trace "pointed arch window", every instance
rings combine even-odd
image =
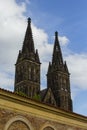
[[[34,67],[32,65],[31,70],[31,80],[35,79],[34,78]]]
[[[34,67],[34,75],[33,73],[34,77],[34,82],[36,79],[36,69]]]
[[[35,79],[36,77],[36,82],[40,82],[39,76],[40,78],[39,71],[37,68],[36,72],[36,76]]]
[[[31,80],[31,67],[29,67],[29,80]]]

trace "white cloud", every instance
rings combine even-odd
[[[24,16],[22,16],[22,13],[26,11],[25,4],[23,1],[20,6],[15,2],[15,0],[3,0],[4,1],[0,0],[0,15],[1,15],[0,20],[1,22],[4,22],[5,25],[7,20],[9,20],[9,18],[15,19],[14,18],[18,18],[19,16],[20,18]],[[6,20],[6,21],[5,21]]]
[[[19,5],[14,1],[16,0],[2,0],[4,1],[0,1],[0,86],[4,88],[12,90],[11,87],[13,87],[14,83],[13,79],[14,80],[13,76],[8,76],[11,75],[14,73],[14,64],[15,64],[18,52],[19,49],[21,48],[24,34],[25,32],[26,25],[25,18],[23,15],[23,14],[26,10],[25,2],[24,4],[22,1],[21,5]],[[7,82],[7,86],[6,84]]]
[[[14,82],[13,80],[13,76],[9,76],[11,75],[5,72],[0,72],[0,87],[4,86],[4,90],[6,88],[9,90],[13,90],[13,86]]]
[[[21,45],[20,43],[18,46],[18,43],[22,41],[22,37],[24,34],[25,23],[23,15],[22,15],[25,10],[25,6],[23,2],[21,6],[18,6],[16,2],[14,1],[16,0],[4,0],[0,2],[0,17],[1,15],[0,20],[0,51],[2,55],[0,55],[0,58],[2,62],[3,63],[5,64],[10,62],[12,63],[14,58],[13,58],[15,55],[17,51],[18,47],[22,46]]]
[[[71,54],[66,57],[67,63],[68,61],[69,68],[71,75],[71,80],[72,86],[75,86],[79,88],[86,89],[87,89],[87,54],[82,53],[84,54],[77,54],[73,53],[75,54]]]
[[[52,52],[53,48],[53,44],[49,44],[48,41],[48,35],[44,32],[45,31],[41,29],[36,27],[32,24],[33,37],[34,39],[35,44],[35,48],[37,48],[39,53],[40,59],[42,64],[41,65],[41,88],[47,87],[46,86],[46,78],[47,70],[49,62],[50,61],[51,61]]]
[[[25,22],[25,18],[23,14],[26,10],[26,7],[24,3],[23,3],[20,5],[19,5],[14,1],[16,0],[9,0],[5,1],[3,0],[0,5],[0,13],[2,17],[0,17],[0,52],[1,53],[0,58],[0,86],[4,88],[12,90],[11,87],[13,88],[14,84],[14,76],[8,76],[14,74],[14,65],[16,61],[19,49],[23,48],[22,47],[23,40],[26,28],[27,23]],[[38,49],[40,54],[41,62],[43,62],[42,69],[42,73],[44,74],[46,72],[47,62],[46,62],[49,57],[50,54],[52,49],[52,45],[48,44],[48,37],[44,30],[38,28],[33,25],[35,24],[32,24],[32,28],[34,37],[35,43],[36,48]],[[46,61],[45,59],[46,57]],[[12,8],[9,8],[10,7]]]
[[[33,35],[34,35],[35,46],[39,51],[41,58],[42,59],[44,59],[45,56],[45,60],[49,55],[50,52],[51,54],[52,49],[52,45],[50,44],[48,44],[48,35],[44,32],[45,31],[36,27],[32,24]]]
[[[65,36],[59,36],[59,40],[61,45],[63,46],[68,44],[69,43],[69,39]]]
[[[3,0],[0,4],[0,45],[0,54],[1,52],[0,59],[0,77],[3,76],[0,79],[0,86],[6,88],[7,90],[7,87],[10,88],[9,86],[11,85],[12,87],[14,84],[14,79],[12,75],[12,77],[10,76],[9,78],[9,74],[14,74],[14,65],[16,61],[18,53],[18,49],[19,51],[22,47],[23,40],[26,28],[25,16],[22,14],[26,11],[26,7],[25,3],[23,3],[20,5],[19,5],[14,1],[16,0],[6,0],[8,1]],[[87,75],[87,71],[86,67],[87,63],[87,54],[78,54],[70,53],[70,49],[67,53],[66,60],[68,62],[69,70],[71,74],[71,85],[77,87],[77,89],[81,88],[82,89],[87,89],[87,85],[86,87],[87,82],[86,79]],[[33,38],[34,36],[35,48],[37,48],[38,49],[40,57],[42,64],[41,66],[42,70],[42,76],[41,74],[42,80],[42,86],[45,86],[46,84],[46,75],[49,62],[52,58],[53,44],[49,44],[48,41],[48,36],[43,29],[37,28],[32,22]],[[62,46],[69,44],[69,39],[65,36],[59,36],[59,40]],[[7,85],[6,87],[6,82],[7,84]],[[75,90],[76,92],[78,91],[76,90]],[[66,53],[65,51],[64,54]],[[10,7],[12,8],[9,8]],[[53,42],[54,44],[54,41]]]

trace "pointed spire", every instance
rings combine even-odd
[[[70,73],[69,72],[68,67],[67,68],[66,60],[64,66],[66,72]]]
[[[28,18],[28,24],[25,36],[23,44],[22,51],[24,53],[35,53],[34,43],[32,35],[31,24],[31,20],[32,19]]]
[[[38,55],[38,50],[36,48],[35,60],[39,63],[40,63],[39,54]]]
[[[19,50],[18,58],[17,59],[16,64],[20,61],[21,55],[21,50]]]
[[[58,32],[56,30],[55,34],[55,38],[54,47],[52,60],[52,64],[63,64],[63,60],[60,46],[58,38]]]
[[[51,72],[51,62],[49,62],[48,71],[48,73]]]

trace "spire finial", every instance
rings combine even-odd
[[[31,18],[29,17],[28,19],[28,23],[31,24]]]
[[[58,32],[56,30],[55,35],[55,37],[58,37]]]

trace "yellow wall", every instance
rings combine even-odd
[[[87,128],[87,118],[84,116],[79,115],[74,113],[64,111],[54,107],[49,106],[45,104],[35,101],[32,100],[24,97],[22,97],[16,94],[0,89],[0,113],[4,113],[3,112],[7,114],[6,117],[5,125],[3,126],[2,127],[3,122],[1,125],[2,130],[8,130],[7,127],[9,127],[10,124],[19,119],[21,119],[22,122],[26,122],[26,125],[30,124],[29,125],[30,129],[41,130],[43,130],[46,126],[50,126],[53,127],[54,130],[57,130],[58,128],[63,129],[63,127],[66,129],[76,130],[76,128],[83,130],[86,130]],[[29,122],[31,123],[28,123]],[[35,127],[32,127],[33,126]]]

